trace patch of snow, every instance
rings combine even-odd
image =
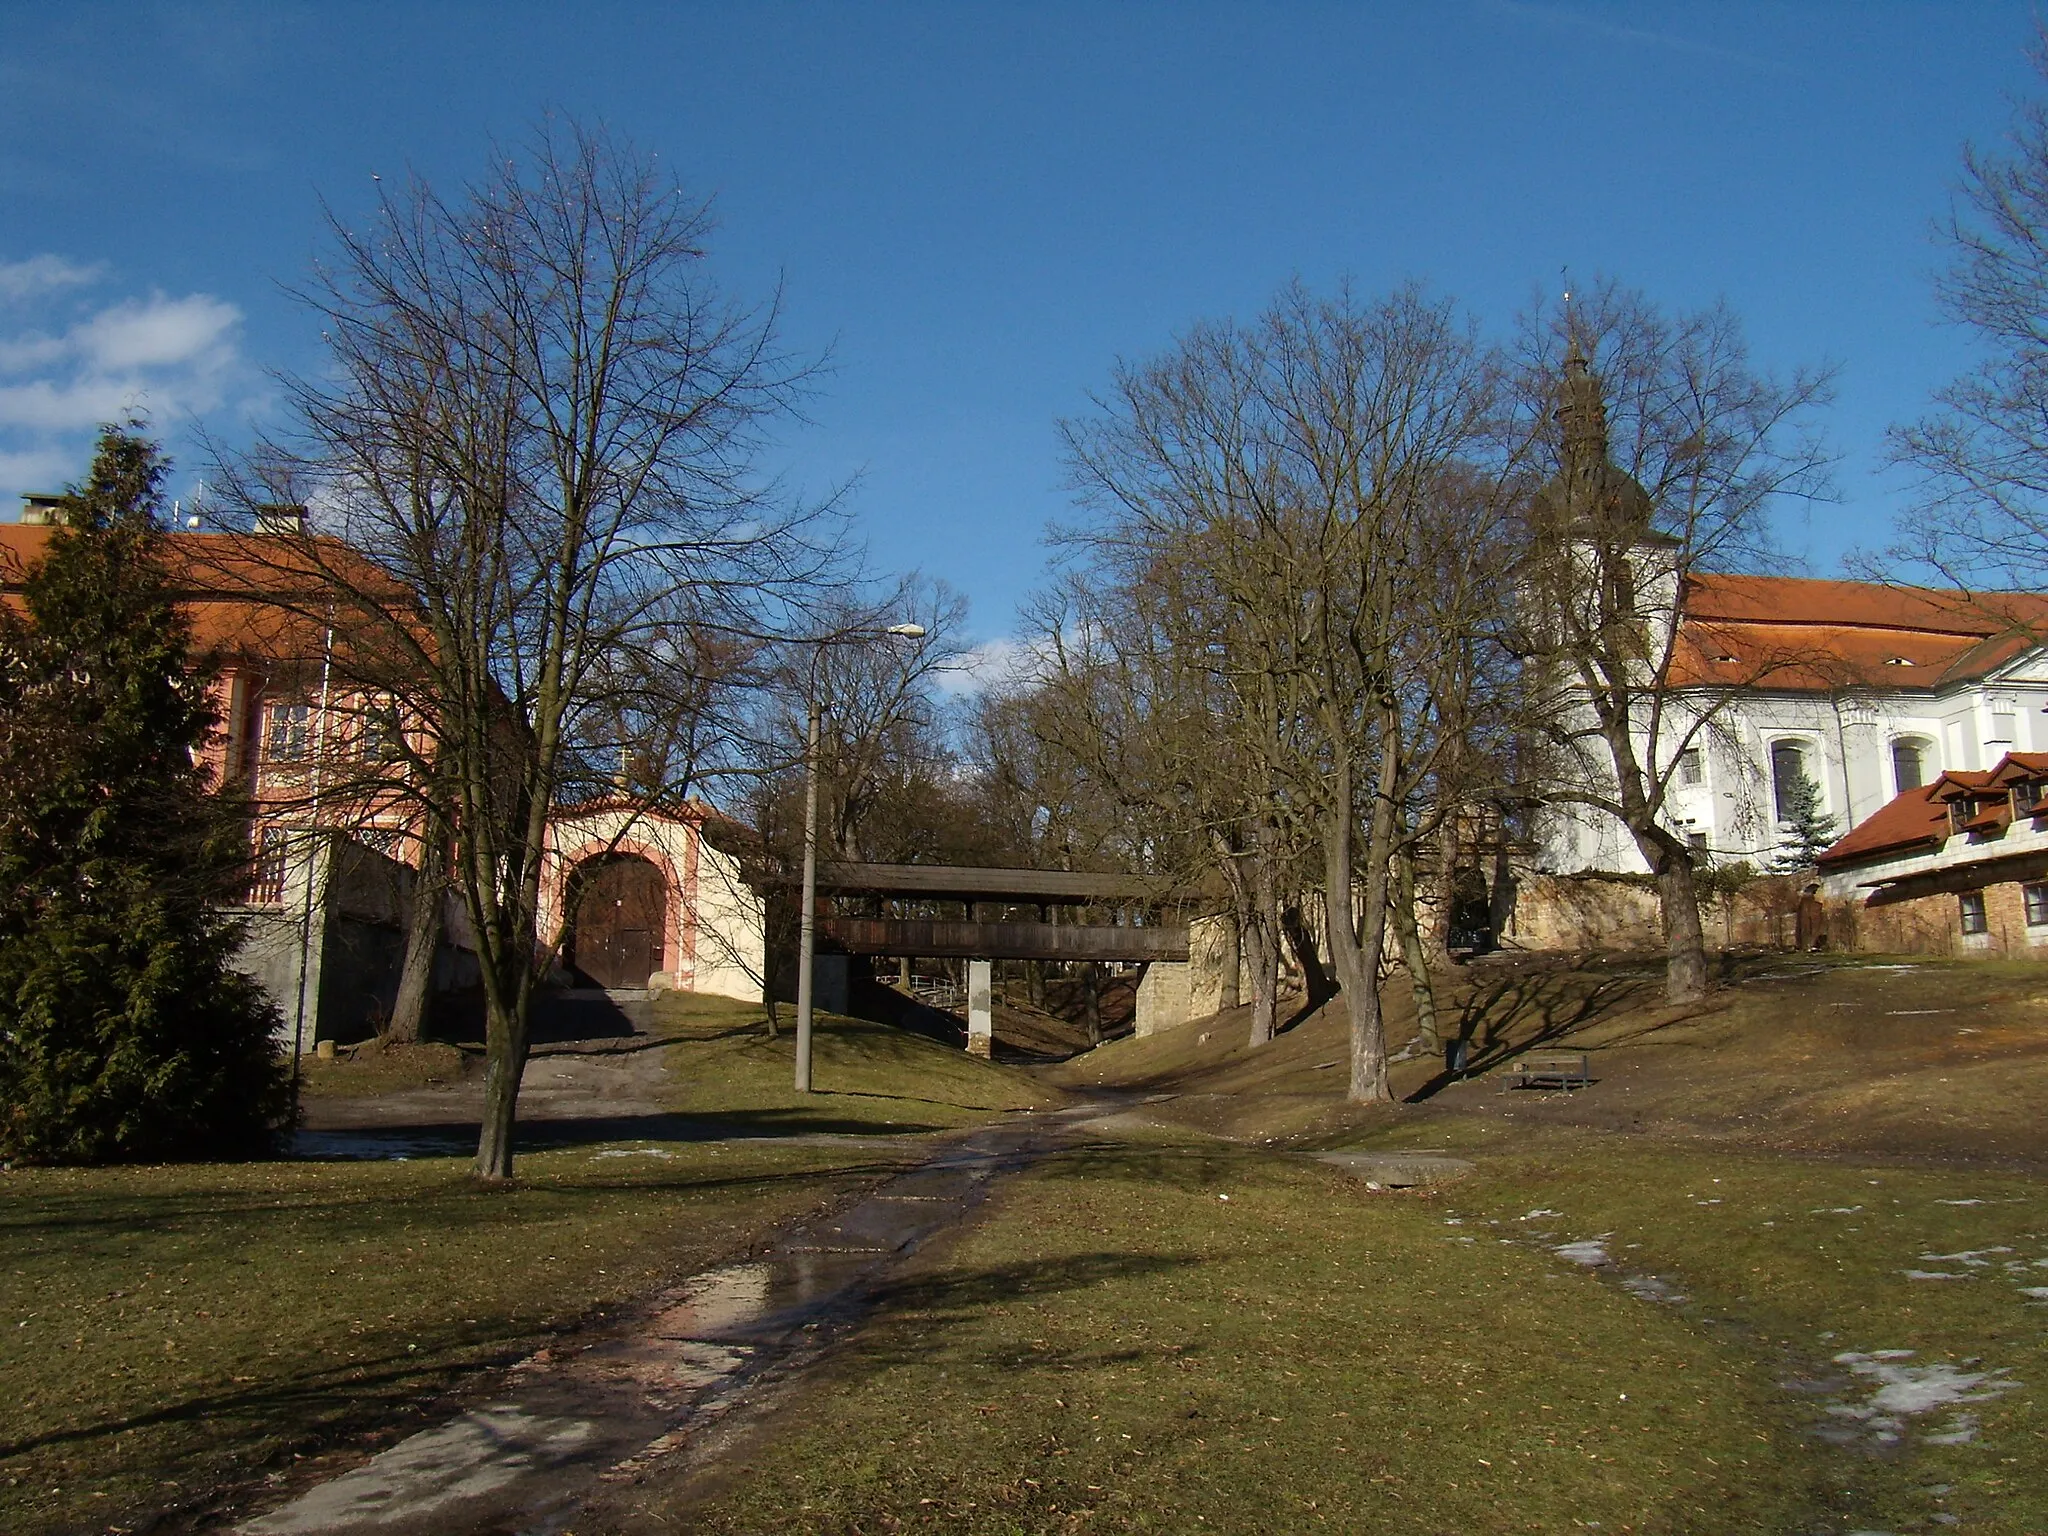
[[[1973,1198],[1963,1199],[1938,1199],[1935,1203],[1953,1206],[1975,1206],[1987,1203],[1983,1198]]]
[[[1813,1208],[1809,1214],[1854,1214],[1862,1212],[1866,1207],[1860,1205],[1844,1207],[1820,1208]]]
[[[1972,1267],[1987,1267],[1990,1261],[1985,1255],[2008,1253],[2015,1251],[2010,1246],[1999,1246],[1980,1250],[1963,1251],[1951,1254],[1924,1253],[1918,1256],[1924,1261],[1939,1262],[1959,1262]]]
[[[1620,1283],[1632,1294],[1643,1300],[1675,1305],[1685,1303],[1690,1298],[1654,1275],[1625,1275]]]
[[[673,1151],[661,1148],[613,1148],[599,1151],[592,1155],[597,1158],[640,1157],[650,1157],[664,1159],[671,1159],[676,1155]]]
[[[1517,1219],[1525,1221],[1535,1219],[1560,1216],[1562,1212],[1545,1208],[1538,1208],[1523,1215]]]
[[[2020,1387],[2005,1368],[1973,1372],[1942,1362],[1920,1365],[1906,1364],[1913,1350],[1883,1350],[1839,1353],[1832,1358],[1858,1376],[1875,1383],[1875,1391],[1862,1403],[1840,1403],[1829,1406],[1830,1415],[1866,1429],[1879,1443],[1896,1443],[1908,1418],[1989,1400]],[[1956,1411],[1942,1428],[1926,1438],[1933,1444],[1962,1444],[1974,1439],[1978,1427],[1975,1415]]]
[[[1573,1263],[1588,1267],[1597,1267],[1606,1265],[1611,1261],[1601,1239],[1587,1239],[1556,1246],[1552,1251]]]
[[[2048,1301],[2048,1287],[2022,1287],[2021,1294],[2037,1300]]]
[[[1929,1271],[1914,1269],[1908,1269],[1900,1272],[1906,1279],[1918,1281],[1955,1280],[1970,1280],[1972,1276],[1960,1273]]]

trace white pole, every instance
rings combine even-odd
[[[817,781],[820,726],[820,709],[814,680],[809,702],[806,761],[805,828],[801,906],[794,1087],[797,1093],[809,1093],[812,1088],[812,1048],[814,991],[817,819]]]
[[[813,658],[809,692],[807,736],[804,855],[801,906],[794,1087],[800,1095],[812,1092],[812,1047],[813,1043],[817,828],[817,788],[821,709],[819,695],[818,660],[822,655],[822,643]],[[924,637],[925,628],[912,622],[890,626],[880,634],[914,640]],[[874,631],[865,636],[850,636],[846,638],[873,638]]]

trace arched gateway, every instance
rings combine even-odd
[[[567,956],[570,965],[589,981],[605,988],[636,989],[648,987],[650,976],[661,968],[668,921],[668,889],[663,873],[645,856],[614,853],[595,857],[578,866],[572,878],[570,896],[572,917]]]

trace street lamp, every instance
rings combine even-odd
[[[814,656],[808,702],[804,850],[801,905],[794,1086],[797,1093],[812,1092],[812,1052],[814,993],[817,821],[817,779],[821,709]],[[817,642],[821,653],[824,645],[858,640],[891,637],[914,640],[923,638],[927,630],[916,623],[901,623],[877,631],[855,632]]]

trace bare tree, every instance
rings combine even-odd
[[[1545,798],[1553,806],[1582,806],[1621,824],[1656,880],[1668,950],[1667,995],[1674,1004],[1703,997],[1709,982],[1694,876],[1693,851],[1664,817],[1668,791],[1684,752],[1719,729],[1730,703],[1785,669],[1817,663],[1806,651],[1736,656],[1706,675],[1685,662],[1687,643],[1705,638],[1680,623],[1686,585],[1695,574],[1737,568],[1766,558],[1770,514],[1779,499],[1823,494],[1830,460],[1809,418],[1830,396],[1830,373],[1812,369],[1776,379],[1752,368],[1738,320],[1723,306],[1668,318],[1640,294],[1608,283],[1556,310],[1537,310],[1524,325],[1519,362],[1526,437],[1553,474],[1528,502],[1517,644],[1528,660],[1533,715],[1550,750]]]
[[[678,801],[717,752],[724,689],[786,603],[807,599],[832,565],[828,525],[789,505],[758,473],[768,425],[793,409],[808,372],[777,343],[775,303],[753,308],[724,298],[705,271],[710,214],[639,152],[572,124],[548,122],[522,154],[496,153],[482,178],[448,198],[420,179],[384,191],[366,228],[329,216],[332,256],[302,297],[321,322],[331,361],[321,372],[286,382],[298,435],[264,445],[232,481],[243,504],[287,498],[313,504],[312,529],[247,540],[242,555],[311,577],[300,606],[344,637],[333,653],[357,687],[383,689],[403,715],[404,790],[427,799],[450,833],[453,874],[479,953],[488,1045],[484,1122],[474,1173],[483,1181],[508,1180],[533,989],[551,962],[553,936],[539,931],[550,815],[603,789],[651,805]]]
[[[1488,355],[1451,307],[1410,288],[1368,303],[1347,292],[1322,300],[1294,286],[1251,326],[1199,325],[1158,363],[1122,369],[1096,417],[1068,428],[1069,459],[1102,520],[1085,537],[1127,593],[1148,582],[1162,593],[1161,610],[1185,628],[1161,645],[1161,661],[1187,668],[1186,656],[1209,657],[1216,690],[1190,684],[1173,695],[1197,725],[1180,736],[1219,744],[1186,772],[1208,795],[1235,794],[1232,820],[1263,835],[1296,830],[1319,852],[1327,943],[1352,1027],[1351,1096],[1365,1101],[1390,1098],[1379,988],[1395,854],[1437,816],[1435,787],[1468,711],[1452,695],[1468,675],[1454,659],[1499,606],[1500,587],[1484,575],[1499,539],[1486,520],[1500,500],[1465,496],[1494,458],[1496,378]],[[1285,908],[1272,917],[1275,956]],[[1257,907],[1280,906],[1262,889]]]
[[[1916,474],[1918,496],[1899,526],[1893,557],[1967,591],[1984,587],[2037,588],[2048,576],[2048,100],[2035,99],[2020,106],[2002,152],[1965,147],[1960,206],[1951,212],[1943,231],[1954,255],[1936,294],[1949,319],[1973,332],[1983,352],[1977,368],[1936,392],[1934,414],[1891,430],[1892,459]],[[2048,33],[2035,48],[2036,69],[2048,77]]]

